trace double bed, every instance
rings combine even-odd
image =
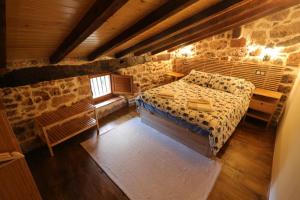
[[[142,121],[154,127],[163,133],[167,134],[185,144],[198,151],[204,155],[210,157],[216,155],[232,134],[244,115],[248,108],[254,87],[252,83],[245,80],[232,77],[215,74],[211,74],[193,70],[190,74],[180,80],[155,88],[146,91],[139,96],[136,101],[139,109]],[[188,107],[187,104],[189,98],[198,99],[207,99],[213,107],[212,111],[207,111],[195,110]],[[161,90],[165,90],[174,94],[174,98],[165,98],[158,94]]]

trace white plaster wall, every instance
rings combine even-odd
[[[300,199],[300,80],[299,75],[295,85],[295,86],[288,100],[287,105],[286,111],[279,129],[278,130],[275,147],[273,162],[272,177],[270,191],[269,200],[295,200]]]

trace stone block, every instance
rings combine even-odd
[[[253,33],[252,31],[251,38],[252,42],[259,45],[265,45],[266,43],[267,38],[267,34],[266,31],[254,31]]]
[[[287,63],[288,66],[297,66],[297,68],[300,64],[300,52],[296,52],[298,53],[293,53],[288,56]]]
[[[278,43],[277,42],[276,46],[280,47],[284,46],[282,47],[291,46],[297,44],[299,44],[300,42],[300,36],[296,36],[292,38]]]
[[[281,93],[288,94],[291,90],[292,86],[280,85],[279,84],[278,91],[279,92],[283,92]]]
[[[54,88],[50,88],[49,91],[50,96],[56,96],[61,95],[60,88],[58,87],[52,87]]]
[[[242,28],[240,27],[236,27],[238,28],[234,28],[232,31],[232,37],[233,39],[237,39],[241,37],[242,32]]]
[[[273,38],[282,38],[286,36],[289,36],[293,34],[299,34],[300,32],[300,21],[296,21],[298,22],[293,22],[286,25],[281,25],[277,26],[273,29],[270,32],[270,37]]]
[[[286,10],[281,11],[266,17],[265,19],[269,21],[282,21],[286,19],[287,19],[288,15],[289,17],[290,10],[288,9],[284,9]]]
[[[81,95],[91,95],[91,90],[89,86],[85,86],[83,87],[79,87],[78,90],[78,94]]]
[[[32,95],[35,97],[40,96],[44,102],[45,101],[46,101],[50,99],[50,97],[48,93],[44,91],[38,90],[34,91],[33,91]]]
[[[282,76],[281,83],[294,83],[295,79],[296,79],[296,75],[290,74],[286,74]]]
[[[225,49],[227,46],[227,40],[214,40],[216,41],[211,41],[210,44],[210,48],[213,49],[218,50]]]
[[[63,105],[69,103],[73,100],[76,99],[76,95],[71,93],[72,94],[69,94],[61,96],[53,97],[52,101],[51,99],[51,104],[53,107],[57,107],[61,105]]]
[[[230,47],[245,47],[246,45],[246,39],[245,38],[242,38],[238,39],[232,39],[230,42]]]

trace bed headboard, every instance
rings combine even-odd
[[[193,69],[210,73],[217,73],[223,75],[232,76],[246,79],[246,80],[250,81],[257,87],[275,91],[277,91],[279,84],[281,81],[284,69],[282,66],[265,64],[263,63],[252,63],[233,61],[227,61],[214,59],[196,58],[182,59],[175,59],[173,69],[174,71],[182,73],[187,74]]]

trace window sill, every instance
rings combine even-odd
[[[107,100],[103,101],[99,103],[95,103],[94,106],[95,104],[96,109],[106,106],[115,102],[118,101],[125,99],[125,97],[119,96],[117,97],[113,97]]]

